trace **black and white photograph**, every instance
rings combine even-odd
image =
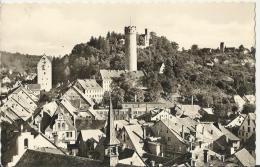
[[[187,1],[175,2],[158,0],[156,3],[147,1],[111,1],[57,0],[46,3],[42,0],[34,1],[3,0],[0,4],[0,92],[1,158],[0,167],[205,167],[254,167],[257,163],[256,138],[256,92],[257,88],[256,61],[256,24],[256,1]]]

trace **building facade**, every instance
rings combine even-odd
[[[40,60],[37,65],[37,83],[41,85],[41,90],[50,91],[52,87],[52,63],[50,59],[48,57],[44,55]]]

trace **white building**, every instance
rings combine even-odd
[[[249,113],[245,118],[243,122],[239,128],[238,135],[239,138],[244,142],[246,142],[252,135],[256,133],[255,129],[256,127],[256,114],[254,113]]]
[[[37,77],[38,81],[37,79],[38,84],[42,85],[41,86],[41,90],[50,91],[50,90],[52,87],[52,63],[50,59],[46,56],[44,55],[40,60],[37,65]]]
[[[125,27],[125,41],[126,63],[127,69],[130,71],[137,71],[137,51],[136,34],[136,26],[127,26],[129,27]]]
[[[75,86],[81,90],[85,95],[97,103],[99,103],[101,102],[103,98],[104,92],[102,88],[97,82],[95,79],[78,79],[75,84]]]

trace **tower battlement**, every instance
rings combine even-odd
[[[136,33],[136,26],[128,26],[126,27],[125,28],[125,34],[128,34],[131,33],[129,34]]]

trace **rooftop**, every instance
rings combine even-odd
[[[255,166],[256,165],[254,157],[244,148],[240,150],[234,154],[235,156],[240,162],[243,166],[249,166],[247,167],[251,166]]]

